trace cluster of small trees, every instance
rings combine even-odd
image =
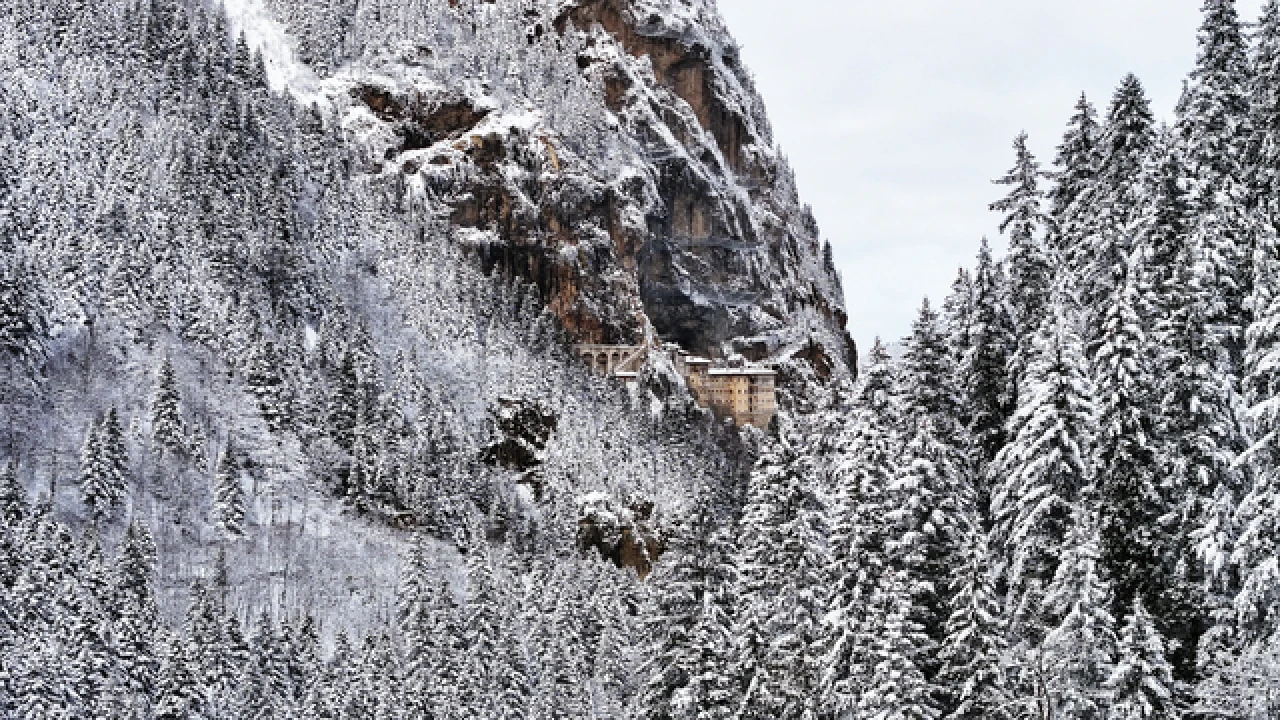
[[[187,719],[428,717],[563,718],[617,716],[623,700],[634,691],[636,633],[634,583],[600,560],[550,563],[489,546],[481,534],[465,543],[464,573],[457,579],[431,542],[421,538],[405,559],[396,622],[353,639],[341,630],[325,632],[307,613],[255,611],[239,602],[223,555],[189,587],[180,622],[170,624],[158,609],[155,547],[145,523],[129,523],[110,558],[92,525],[78,538],[43,503],[32,506],[8,470],[0,478],[0,548],[0,711],[7,718]]]

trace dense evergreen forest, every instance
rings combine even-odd
[[[387,56],[438,86],[465,85],[494,117],[526,117],[539,106],[542,137],[508,121],[504,173],[529,207],[555,206],[568,218],[618,175],[659,206],[657,131],[636,141],[591,58],[606,53],[607,31],[544,20],[577,2],[443,0],[267,4],[296,40],[297,59],[252,45],[220,8],[192,0],[8,0],[0,5],[0,718],[139,720],[550,718],[923,720],[962,719],[1110,720],[1280,717],[1280,1],[1268,0],[1257,24],[1242,23],[1231,0],[1205,0],[1198,57],[1171,126],[1158,123],[1138,77],[1125,76],[1102,114],[1081,96],[1048,170],[1018,137],[994,202],[1009,251],[997,259],[985,242],[940,303],[924,302],[904,342],[873,345],[856,371],[822,348],[830,328],[813,309],[840,295],[827,245],[781,242],[786,272],[729,264],[779,285],[788,309],[731,298],[748,329],[779,327],[760,360],[779,371],[781,412],[769,429],[733,428],[696,405],[676,370],[656,352],[633,388],[591,374],[570,351],[584,317],[626,317],[612,288],[633,282],[603,259],[581,260],[609,277],[567,313],[555,291],[495,260],[511,248],[497,231],[460,224],[447,198],[472,193],[477,166],[432,164],[392,173],[367,121],[325,99],[325,85],[356,60]],[[724,31],[710,1],[634,0],[626,4],[644,25]],[[672,127],[696,128],[667,142],[701,149],[684,174],[710,187],[730,145],[698,135],[696,112],[672,99]],[[726,186],[775,227],[796,201],[785,163],[774,176]],[[583,220],[581,256],[611,257],[613,237]],[[709,84],[752,119],[763,113],[752,92]],[[314,88],[279,82],[287,60],[315,75]],[[539,182],[554,173],[568,178],[543,195]],[[730,363],[748,345],[723,343]]]

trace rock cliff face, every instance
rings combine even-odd
[[[857,355],[847,334],[840,281],[825,261],[817,223],[798,198],[790,168],[774,145],[762,103],[712,0],[581,0],[513,5],[505,1],[492,5],[450,4],[457,19],[520,25],[529,53],[555,54],[587,90],[586,97],[551,99],[551,103],[578,103],[583,117],[570,117],[536,93],[511,92],[510,74],[500,82],[481,70],[478,79],[441,71],[452,51],[445,40],[415,50],[417,61],[371,47],[329,82],[347,88],[343,123],[358,141],[368,144],[369,173],[403,173],[405,185],[421,187],[489,268],[535,282],[544,299],[581,342],[634,342],[641,327],[635,311],[642,308],[662,337],[716,358],[740,354],[758,361],[790,359],[812,365],[820,379],[852,369]],[[527,73],[533,61],[528,56],[510,61],[521,64]],[[438,68],[434,73],[417,70],[419,64]]]

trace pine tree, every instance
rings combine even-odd
[[[1036,687],[1036,695],[1045,697],[1050,704],[1052,717],[1067,720],[1091,720],[1104,717],[1108,700],[1105,687],[1114,659],[1116,642],[1113,616],[1108,612],[1109,586],[1100,575],[1097,531],[1085,512],[1077,512],[1058,570],[1046,593],[1046,610],[1061,621],[1048,633],[1038,655],[1026,666]]]
[[[128,480],[127,452],[124,445],[124,438],[115,409],[111,408],[106,414],[101,425],[91,425],[82,448],[81,459],[80,482],[82,498],[93,522],[98,523],[109,518],[122,504]]]
[[[329,401],[327,416],[327,422],[329,434],[339,446],[349,451],[355,446],[358,424],[364,411],[364,400],[358,368],[358,359],[355,352],[348,350],[342,355],[335,379],[333,391]]]
[[[944,665],[939,677],[951,710],[946,717],[960,719],[992,719],[1009,718],[1011,702],[1003,662],[1007,650],[1000,604],[995,585],[990,550],[975,515],[967,523],[961,565],[952,584],[951,613],[947,623],[945,640],[939,653]]]
[[[914,618],[915,612],[911,582],[903,571],[891,571],[882,577],[873,600],[868,622],[874,642],[870,651],[872,667],[854,717],[869,720],[934,720],[942,715],[935,697],[935,689],[927,679],[924,667],[930,653],[936,647]]]
[[[655,572],[650,581],[654,587],[655,608],[648,621],[653,642],[647,680],[640,696],[644,716],[656,719],[694,717],[711,719],[731,717],[737,707],[735,694],[723,670],[732,657],[732,609],[729,598],[737,579],[732,546],[727,545],[728,535],[718,528],[711,503],[712,493],[700,491],[692,517],[669,552],[676,554]]]
[[[990,210],[1004,214],[999,229],[1009,237],[1009,252],[1006,260],[1009,282],[1008,289],[1015,331],[1019,337],[1030,339],[1043,320],[1051,284],[1051,271],[1042,236],[1047,220],[1041,208],[1042,193],[1039,188],[1041,173],[1039,164],[1027,146],[1027,136],[1025,131],[1014,140],[1015,163],[1008,173],[994,182],[1010,188],[1007,195],[990,206]],[[1015,377],[1028,360],[1029,347],[1021,344],[1013,360]]]
[[[204,709],[203,695],[193,668],[183,649],[182,638],[170,636],[160,643],[159,662],[155,700],[153,711],[155,720],[193,720],[202,716]]]
[[[937,319],[926,300],[915,323],[902,364],[902,392],[904,400],[904,451],[888,494],[890,537],[887,545],[890,567],[902,571],[915,600],[916,618],[934,643],[942,641],[948,610],[947,580],[957,560],[962,537],[961,514],[963,503],[972,501],[972,480],[967,466],[965,433],[957,421],[958,405],[951,367]],[[928,669],[931,678],[937,668]]]
[[[824,534],[824,507],[811,484],[813,470],[809,457],[782,439],[775,450],[763,454],[752,475],[750,494],[740,529],[743,552],[740,598],[742,610],[737,634],[744,639],[737,664],[742,684],[742,718],[801,718],[815,711],[821,660],[821,620],[824,609],[821,574],[826,564],[819,538]]]
[[[214,480],[213,503],[211,509],[212,523],[226,536],[232,538],[244,535],[244,523],[246,511],[240,464],[234,442],[229,438],[219,461]]]
[[[995,462],[995,473],[1000,479],[991,502],[997,551],[1005,564],[1004,574],[1014,627],[1024,638],[1037,642],[1043,626],[1039,612],[1044,589],[1053,577],[1069,524],[1071,512],[1092,476],[1088,455],[1095,430],[1093,394],[1080,338],[1064,304],[1059,300],[1036,335],[1032,360],[1025,382],[1026,391],[1020,396],[1020,407],[1009,425],[1014,436]]]
[[[868,364],[857,393],[854,412],[839,443],[840,460],[833,477],[836,487],[835,520],[830,543],[830,564],[826,574],[832,582],[830,608],[825,620],[829,641],[822,684],[825,711],[839,715],[850,713],[856,708],[862,681],[872,670],[865,620],[874,593],[887,566],[886,545],[889,528],[885,519],[891,508],[887,494],[896,472],[896,429],[899,425],[898,394],[894,368],[885,346],[877,339],[869,355]]]
[[[29,516],[30,508],[26,491],[19,478],[16,464],[13,459],[8,459],[0,470],[0,520],[6,528],[15,529]]]
[[[1018,348],[1012,322],[1003,298],[1005,291],[985,237],[980,250],[974,276],[969,342],[960,361],[959,375],[963,396],[960,413],[967,415],[967,427],[974,444],[974,463],[981,472],[996,457],[1007,441],[1006,425],[1014,409],[1013,384],[1009,376],[1010,360]],[[985,486],[978,488],[979,505],[985,512],[989,493]]]
[[[1240,479],[1233,460],[1244,444],[1234,410],[1234,380],[1222,371],[1227,349],[1215,335],[1209,314],[1213,304],[1211,282],[1203,276],[1199,250],[1188,235],[1189,202],[1182,188],[1183,167],[1180,152],[1173,138],[1163,138],[1146,183],[1150,187],[1139,227],[1139,241],[1145,265],[1141,269],[1146,315],[1154,318],[1151,336],[1157,351],[1155,361],[1158,377],[1154,407],[1159,448],[1160,536],[1167,580],[1162,594],[1149,596],[1156,623],[1178,641],[1176,662],[1181,680],[1192,681],[1196,669],[1195,650],[1205,626],[1203,588],[1204,580],[1193,537],[1212,509],[1211,500],[1221,488],[1239,488]]]
[[[966,268],[961,267],[943,304],[942,312],[953,360],[959,366],[968,352],[972,342],[972,332],[974,301],[974,279]]]
[[[466,563],[468,594],[464,631],[465,658],[463,696],[462,706],[470,708],[472,716],[485,716],[496,701],[493,690],[507,673],[503,666],[508,659],[500,652],[501,613],[494,574],[490,548],[484,540],[482,531],[473,528],[469,545],[466,549]]]
[[[1143,162],[1155,139],[1154,117],[1143,85],[1137,77],[1131,74],[1124,77],[1113,96],[1102,133],[1099,178],[1102,195],[1096,199],[1104,202],[1109,200],[1116,204],[1117,219],[1123,220],[1132,209],[1136,191],[1135,184],[1139,177]]]
[[[1049,175],[1055,181],[1048,193],[1050,204],[1049,214],[1054,223],[1050,256],[1072,268],[1079,259],[1077,243],[1081,240],[1073,223],[1081,210],[1076,203],[1085,195],[1096,180],[1098,169],[1101,128],[1097,119],[1097,112],[1086,96],[1081,94],[1062,140],[1058,147],[1055,162],[1056,170]]]
[[[1099,154],[1098,179],[1081,199],[1081,215],[1077,222],[1085,241],[1081,253],[1081,267],[1076,269],[1076,289],[1088,312],[1085,320],[1094,333],[1086,339],[1091,357],[1097,346],[1110,299],[1125,284],[1133,249],[1133,241],[1130,229],[1140,196],[1139,182],[1144,161],[1155,141],[1154,117],[1144,87],[1134,75],[1127,75],[1114,94],[1102,135]]]
[[[1256,442],[1247,455],[1254,470],[1252,486],[1239,489],[1224,486],[1216,495],[1214,522],[1202,529],[1201,549],[1218,579],[1225,578],[1227,594],[1238,589],[1233,610],[1235,628],[1242,640],[1253,641],[1268,637],[1280,627],[1280,613],[1275,609],[1280,601],[1280,581],[1277,577],[1275,559],[1280,550],[1280,443],[1276,443],[1280,428],[1280,251],[1280,241],[1274,231],[1267,231],[1254,251],[1255,283],[1249,300],[1255,319],[1248,329],[1243,384],[1248,424]]]
[[[275,344],[265,340],[255,344],[248,360],[245,375],[245,383],[250,393],[256,399],[260,413],[270,429],[276,433],[282,432],[293,416],[288,386],[282,374],[282,359]]]
[[[1248,322],[1244,306],[1251,284],[1249,261],[1256,223],[1246,209],[1251,203],[1247,174],[1250,110],[1248,95],[1250,76],[1247,48],[1234,0],[1205,0],[1199,39],[1199,53],[1179,119],[1179,131],[1186,144],[1191,187],[1190,200],[1197,213],[1193,241],[1198,248],[1205,287],[1212,294],[1213,304],[1207,308],[1210,325],[1229,351],[1229,371],[1238,373],[1244,330]]]
[[[1158,720],[1178,718],[1182,716],[1174,701],[1173,694],[1174,683],[1172,670],[1165,656],[1165,642],[1139,598],[1135,600],[1133,610],[1123,628],[1119,644],[1118,659],[1107,681],[1108,703],[1107,720]]]
[[[182,412],[181,401],[174,369],[171,361],[167,356],[161,364],[157,373],[156,387],[152,398],[151,417],[152,441],[161,452],[168,451],[182,453],[186,446],[186,432]]]
[[[1156,487],[1156,451],[1150,407],[1154,393],[1149,346],[1135,307],[1137,294],[1128,282],[1112,299],[1103,330],[1105,341],[1096,354],[1093,371],[1099,421],[1093,461],[1097,473],[1102,565],[1115,590],[1115,608],[1123,611],[1137,595],[1158,592],[1165,575],[1162,555],[1163,539],[1152,536],[1166,503]]]
[[[1246,145],[1249,132],[1249,90],[1250,72],[1247,47],[1234,0],[1203,0],[1203,19],[1198,38],[1199,49],[1196,67],[1191,74],[1186,97],[1180,107],[1179,129],[1188,145],[1192,176],[1205,185],[1200,196],[1222,190],[1224,181],[1243,179]]]
[[[35,370],[42,362],[48,351],[46,346],[49,323],[48,314],[38,294],[41,287],[38,274],[20,252],[0,241],[0,351],[31,371]]]
[[[1275,0],[1265,0],[1257,27],[1252,61],[1251,82],[1248,97],[1251,102],[1250,117],[1251,143],[1248,155],[1250,179],[1256,203],[1268,212],[1273,228],[1277,220],[1275,213],[1280,196],[1280,3]]]
[[[121,542],[115,562],[113,590],[115,621],[115,652],[120,659],[125,689],[139,696],[150,697],[156,686],[157,661],[156,640],[158,613],[154,592],[156,549],[148,528],[135,520],[129,525]]]

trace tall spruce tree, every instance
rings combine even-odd
[[[968,339],[958,372],[962,401],[956,414],[967,422],[967,429],[973,443],[972,460],[978,473],[983,471],[1007,442],[1006,427],[1015,405],[1013,386],[1009,375],[1010,361],[1018,347],[1011,316],[1004,301],[1005,292],[997,264],[993,260],[988,242],[983,238],[973,281]],[[984,483],[978,487],[979,508],[985,512],[990,492]]]
[[[134,520],[128,527],[118,549],[113,575],[114,648],[121,665],[123,687],[138,696],[149,697],[155,692],[158,672],[157,633],[159,618],[154,589],[156,560],[155,544],[146,526]]]
[[[1280,628],[1280,613],[1274,609],[1280,600],[1280,580],[1277,576],[1275,558],[1280,549],[1280,373],[1280,240],[1272,229],[1265,232],[1254,252],[1255,281],[1250,300],[1254,319],[1247,332],[1243,387],[1247,408],[1246,419],[1255,441],[1247,456],[1254,480],[1248,488],[1222,488],[1217,496],[1215,523],[1204,528],[1201,546],[1210,569],[1225,580],[1225,592],[1235,591],[1233,623],[1241,639],[1255,642]],[[1235,506],[1235,512],[1228,515],[1228,508]]]
[[[80,478],[81,495],[92,521],[98,523],[111,517],[123,502],[128,483],[128,460],[123,433],[115,408],[110,408],[100,425],[91,425],[82,448]]]
[[[836,498],[827,575],[832,583],[830,609],[825,619],[829,642],[822,681],[823,705],[827,712],[843,715],[855,711],[863,679],[871,673],[872,665],[868,652],[872,643],[866,623],[871,601],[887,568],[886,544],[889,528],[885,520],[890,509],[888,493],[897,469],[898,390],[894,366],[884,345],[877,339],[870,352],[867,366],[858,390],[853,414],[843,432],[841,461],[835,470]]]
[[[20,481],[16,463],[11,457],[0,468],[0,519],[7,528],[16,530],[20,524],[27,518],[30,511],[30,506],[25,488]]]
[[[1050,204],[1049,215],[1055,226],[1052,231],[1051,257],[1069,264],[1077,258],[1075,242],[1079,241],[1079,237],[1073,236],[1071,222],[1078,213],[1077,202],[1090,188],[1097,178],[1101,127],[1097,118],[1097,110],[1083,93],[1078,100],[1061,142],[1058,146],[1054,164],[1056,169],[1048,175],[1053,181],[1047,195]]]
[[[243,536],[246,507],[240,463],[234,442],[229,437],[217,466],[214,479],[213,498],[211,509],[211,520],[223,535],[230,538]]]
[[[1012,168],[995,183],[1009,188],[1007,196],[991,205],[990,209],[1003,215],[999,230],[1007,235],[1009,242],[1008,256],[1005,260],[1009,282],[1008,290],[1015,331],[1027,343],[1020,343],[1013,360],[1015,378],[1028,361],[1030,339],[1041,324],[1048,304],[1051,281],[1051,269],[1045,249],[1043,235],[1047,219],[1042,210],[1042,195],[1039,184],[1042,174],[1039,164],[1027,146],[1028,137],[1024,131],[1014,139],[1015,162]]]
[[[1173,691],[1174,683],[1172,670],[1166,658],[1166,644],[1139,597],[1134,603],[1133,609],[1121,633],[1118,650],[1118,658],[1106,684],[1109,705],[1106,717],[1110,720],[1171,720],[1182,717],[1181,711],[1176,705]]]
[[[1001,559],[1014,632],[1019,639],[1036,643],[1042,638],[1045,620],[1040,613],[1045,589],[1054,576],[1073,511],[1094,476],[1088,455],[1096,429],[1093,387],[1083,355],[1082,342],[1064,301],[1058,300],[1037,333],[1019,408],[1010,424],[1013,438],[994,463],[999,482],[992,501],[994,551]]]
[[[1202,8],[1203,17],[1198,37],[1199,48],[1196,66],[1191,74],[1186,96],[1180,106],[1179,131],[1187,142],[1191,173],[1199,187],[1198,198],[1209,202],[1211,194],[1225,189],[1225,182],[1243,180],[1249,131],[1249,103],[1250,70],[1247,45],[1234,0],[1204,0]]]
[[[1084,234],[1083,262],[1076,272],[1077,291],[1085,306],[1087,327],[1093,330],[1086,339],[1090,358],[1097,349],[1110,300],[1125,283],[1134,245],[1131,226],[1140,196],[1139,181],[1143,164],[1155,140],[1154,118],[1144,87],[1135,75],[1130,74],[1124,78],[1113,97],[1101,137],[1097,180],[1081,200],[1080,231]]]
[[[917,621],[911,581],[905,571],[889,571],[882,576],[872,601],[867,620],[869,626],[871,670],[858,702],[855,718],[870,720],[935,720],[943,714],[937,698],[937,689],[925,675],[930,655],[937,647]]]
[[[958,398],[953,382],[954,374],[938,319],[926,299],[915,322],[902,363],[903,429],[903,454],[888,494],[890,530],[887,545],[889,566],[900,574],[914,600],[914,618],[935,644],[943,641],[949,610],[948,578],[959,560],[963,537],[963,504],[973,501],[972,480],[966,455],[967,439],[958,421]],[[932,681],[938,670],[937,658],[926,658],[927,677]]]
[[[1039,652],[1034,654],[1024,666],[1037,695],[1049,703],[1039,716],[1078,720],[1099,720],[1105,716],[1108,699],[1106,685],[1114,660],[1116,645],[1114,616],[1108,611],[1110,588],[1101,575],[1097,529],[1086,511],[1078,511],[1056,574],[1046,593],[1046,609],[1051,616],[1060,619],[1047,635]]]
[[[711,501],[712,493],[702,491],[691,518],[671,551],[676,553],[673,561],[659,567],[652,579],[655,590],[655,610],[649,621],[653,642],[648,678],[641,695],[644,716],[658,720],[666,718],[729,718],[738,710],[736,693],[723,669],[732,658],[732,629],[733,611],[730,594],[737,581],[733,549],[728,543],[729,536],[718,527]]]
[[[1083,93],[1077,103],[1055,157],[1055,169],[1047,174],[1052,183],[1046,195],[1049,202],[1049,225],[1046,242],[1046,251],[1051,267],[1055,269],[1055,283],[1067,290],[1074,305],[1082,301],[1075,294],[1081,286],[1084,273],[1089,267],[1088,242],[1092,216],[1089,200],[1097,182],[1100,164],[1102,127],[1098,122],[1096,109]]]
[[[1186,144],[1191,193],[1189,198],[1196,212],[1193,241],[1198,247],[1200,272],[1214,303],[1206,308],[1213,331],[1229,351],[1225,361],[1230,372],[1238,374],[1245,326],[1249,323],[1244,306],[1252,281],[1249,261],[1256,232],[1247,177],[1247,155],[1250,138],[1249,67],[1247,47],[1234,0],[1205,0],[1199,38],[1199,53],[1179,119],[1179,130]]]
[[[181,398],[177,384],[176,375],[170,358],[166,357],[158,368],[151,406],[151,424],[152,440],[157,449],[163,452],[183,452],[186,447],[186,430],[182,412]]]
[[[1195,649],[1205,628],[1202,566],[1195,547],[1195,535],[1212,509],[1213,498],[1221,487],[1239,488],[1240,477],[1233,460],[1243,448],[1242,434],[1235,415],[1234,378],[1223,371],[1227,349],[1213,332],[1210,315],[1213,305],[1211,281],[1203,276],[1200,251],[1187,234],[1188,202],[1183,188],[1181,155],[1175,138],[1163,137],[1144,183],[1149,188],[1139,224],[1139,247],[1144,264],[1140,272],[1144,289],[1144,314],[1151,318],[1158,396],[1153,404],[1158,455],[1160,506],[1159,541],[1164,544],[1166,586],[1161,594],[1148,596],[1158,627],[1178,641],[1175,662],[1180,679],[1190,683],[1196,671]]]
[[[35,370],[43,361],[47,352],[47,337],[50,323],[48,312],[40,296],[41,276],[32,266],[31,261],[4,241],[0,241],[0,351],[30,372]]]
[[[996,587],[992,554],[976,516],[972,513],[966,527],[961,563],[951,585],[950,617],[947,622],[945,639],[940,651],[943,667],[938,679],[949,711],[946,717],[960,719],[999,719],[1012,717],[1012,703],[1004,665],[1007,651],[1002,609]]]
[[[1165,539],[1157,534],[1166,503],[1157,486],[1157,449],[1154,439],[1154,420],[1150,409],[1155,391],[1151,368],[1151,351],[1137,311],[1137,293],[1128,280],[1112,297],[1102,335],[1104,340],[1094,360],[1093,377],[1097,395],[1098,432],[1093,455],[1100,512],[1101,564],[1115,591],[1114,614],[1123,613],[1137,595],[1156,593],[1166,578],[1163,552]]]
[[[1276,0],[1265,0],[1256,30],[1249,93],[1251,138],[1248,169],[1255,205],[1264,208],[1274,228],[1276,222],[1275,210],[1280,199],[1280,3]]]
[[[942,312],[953,359],[959,368],[972,342],[972,332],[974,297],[974,282],[971,274],[966,268],[961,267],[943,304]]]
[[[741,718],[805,718],[816,712],[822,653],[822,617],[825,611],[822,576],[826,563],[821,539],[825,534],[824,506],[814,486],[812,461],[805,452],[792,447],[786,439],[780,439],[777,446],[764,453],[752,474],[750,494],[740,526],[743,550],[740,597],[741,611],[738,626],[741,643],[737,665],[742,691]]]

